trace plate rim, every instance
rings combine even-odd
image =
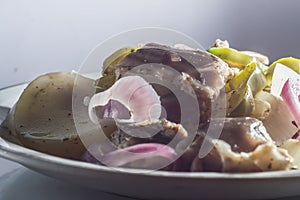
[[[300,170],[274,171],[265,172],[235,173],[211,172],[182,172],[160,171],[151,171],[143,169],[118,168],[114,168],[95,164],[81,161],[73,160],[52,155],[33,150],[23,146],[15,144],[3,139],[6,143],[0,143],[0,156],[6,159],[11,160],[20,164],[25,165],[23,161],[17,159],[20,157],[28,159],[33,159],[39,162],[46,162],[58,165],[80,169],[103,172],[106,173],[121,174],[134,175],[138,175],[156,177],[173,178],[196,179],[211,179],[209,180],[218,179],[227,180],[238,179],[251,180],[256,179],[271,179],[294,178],[300,178]]]

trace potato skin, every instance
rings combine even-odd
[[[76,131],[72,113],[72,97],[73,87],[76,75],[72,73],[56,72],[58,73],[49,73],[38,77],[29,84],[20,97],[14,108],[10,113],[12,122],[9,122],[11,132],[16,135],[22,144],[26,147],[42,152],[66,158],[79,159],[85,151],[86,149],[82,143]]]
[[[25,147],[45,153],[65,158],[80,160],[86,149],[78,137],[67,140],[62,140],[36,139],[23,137],[21,136],[20,138],[21,142]]]

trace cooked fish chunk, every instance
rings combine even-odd
[[[232,151],[230,145],[222,140],[219,140],[215,142],[215,147],[219,154],[221,158],[222,164],[222,172],[256,172],[267,171],[286,170],[291,169],[292,165],[293,159],[288,153],[287,150],[278,148],[272,143],[268,142],[258,145],[253,151],[248,153],[244,152],[237,153]]]
[[[128,71],[137,66],[148,63],[158,63],[166,65],[178,71],[178,72],[187,74],[201,82],[203,85],[218,89],[223,88],[224,84],[233,74],[232,68],[229,68],[227,64],[217,57],[211,54],[206,51],[196,50],[184,50],[175,48],[168,46],[161,45],[153,43],[149,43],[144,46],[136,51],[131,53],[119,62],[116,68],[118,73],[123,74]]]
[[[210,141],[213,146],[212,150],[203,158],[200,159],[198,155],[205,136],[204,134],[200,134],[196,139],[174,166],[174,170],[197,171],[235,172],[256,172],[263,171],[286,170],[290,169],[292,166],[293,160],[286,151],[277,147],[270,138],[265,129],[261,121],[253,118],[227,118],[215,120],[215,126],[222,126],[221,121],[224,121],[224,126],[220,138],[211,138]]]
[[[111,134],[110,138],[113,143],[120,148],[122,148],[133,145],[143,143],[154,143],[169,144],[173,140],[174,145],[178,144],[182,140],[189,136],[187,132],[180,124],[173,123],[165,119],[160,120],[150,120],[138,123],[124,124],[118,124],[117,126],[119,127],[116,131]]]

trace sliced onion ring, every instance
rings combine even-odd
[[[282,89],[281,95],[286,104],[294,117],[294,119],[299,128],[300,125],[300,104],[299,100],[300,94],[300,84],[296,82],[291,79],[288,79],[285,83]],[[299,77],[300,79],[300,76]]]
[[[150,168],[154,166],[162,168],[163,163],[158,163],[156,162],[166,161],[165,164],[168,164],[174,161],[178,156],[174,149],[168,146],[163,144],[153,143],[142,143],[144,144],[139,144],[122,149],[120,149],[107,153],[103,153],[101,149],[101,145],[96,145],[94,144],[89,147],[87,152],[83,155],[82,160],[88,162],[99,164],[100,163],[110,167],[118,167],[128,165],[132,167],[141,168]],[[156,160],[152,158],[161,158]],[[133,166],[129,164],[134,163]],[[91,157],[92,156],[95,158],[91,159]],[[142,162],[136,162],[140,160]]]
[[[159,119],[161,112],[161,105],[160,98],[150,84],[143,79],[142,77],[138,76],[127,76],[129,77],[124,77],[115,82],[113,86],[105,91],[96,94],[91,98],[88,106],[88,110],[89,116],[92,122],[98,123],[98,119],[95,111],[95,107],[100,106],[105,106],[110,100],[114,100],[119,102],[127,108],[131,114],[130,119],[115,119],[124,122],[139,122],[151,119]]]

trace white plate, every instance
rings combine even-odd
[[[276,198],[300,195],[300,171],[286,171],[274,172],[252,173],[239,174],[217,173],[190,173],[168,172],[158,171],[149,173],[149,171],[130,169],[117,170],[102,166],[57,157],[34,151],[12,143],[8,141],[0,140],[0,156],[19,163],[38,172],[63,180],[68,181],[107,192],[133,197],[145,199],[205,199],[209,198],[244,199],[255,199]],[[4,98],[9,99],[17,98],[23,87],[5,89],[0,91],[0,104]]]

